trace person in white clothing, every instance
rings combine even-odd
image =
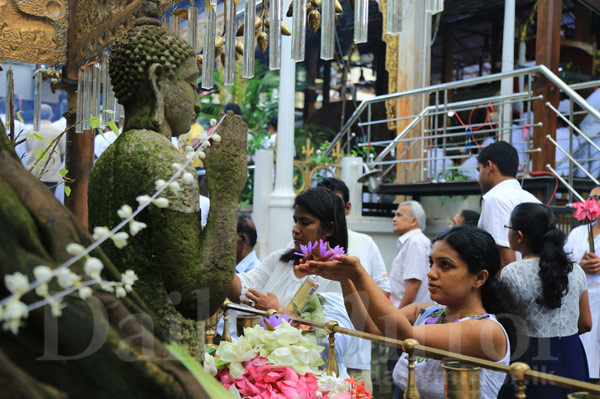
[[[371,237],[365,234],[359,233],[348,229],[348,247],[346,252],[350,255],[358,257],[367,272],[386,296],[389,296],[390,290],[390,285],[384,261],[378,247]],[[371,391],[373,386],[371,375],[371,342],[363,339],[355,339],[352,342],[343,361],[348,371],[349,375],[357,381],[364,382],[366,387]],[[337,194],[343,201],[345,208],[345,216],[349,215],[352,205],[349,199],[349,189],[343,181],[335,178],[326,178],[319,182],[317,186],[328,188]],[[362,326],[354,326],[359,330]]]
[[[406,201],[399,205],[393,219],[393,231],[399,236],[397,249],[390,273],[391,294],[390,299],[393,305],[398,308],[402,308],[414,302],[429,302],[429,295],[426,284],[429,267],[429,258],[431,242],[423,232],[426,226],[426,215],[421,205],[415,201]]]
[[[47,104],[42,104],[40,108],[40,122],[39,131],[35,132],[31,129],[25,133],[26,140],[25,145],[27,156],[25,164],[26,169],[33,167],[32,173],[43,183],[54,193],[56,186],[62,179],[60,172],[66,149],[66,139],[64,134],[59,140],[56,147],[53,142],[63,131],[54,127],[51,121],[53,112],[51,107]],[[37,152],[47,150],[46,154],[42,155]]]
[[[541,203],[538,199],[530,193],[522,189],[516,178],[519,161],[516,149],[507,142],[500,141],[492,144],[483,149],[478,157],[479,183],[483,196],[478,227],[486,231],[492,235],[500,252],[502,267],[521,258],[510,248],[507,229],[503,227],[509,223],[511,213],[515,206],[524,202],[530,202]]]
[[[308,274],[297,271],[293,267],[301,262],[302,256],[297,254],[303,246],[320,240],[327,241],[331,247],[340,246],[347,249],[348,237],[342,200],[330,190],[322,187],[316,187],[305,190],[295,198],[293,216],[295,225],[292,230],[294,248],[286,248],[271,253],[258,265],[250,271],[235,274],[228,296],[233,302],[243,302],[263,310],[274,309],[281,313],[298,316],[287,308],[299,288],[307,282]],[[340,326],[354,329],[344,306],[341,287],[338,282],[317,278],[318,287],[315,292],[321,304],[325,320],[337,320]],[[348,376],[342,361],[352,338],[342,334],[336,335],[335,351],[341,376]],[[327,345],[327,339],[320,341],[320,345]],[[321,354],[327,356],[327,350]]]
[[[588,363],[589,375],[593,382],[597,383],[600,376],[600,266],[600,258],[595,253],[590,251],[588,228],[589,225],[585,224],[573,229],[568,236],[564,249],[574,262],[578,262],[585,272],[588,288],[588,296],[592,319],[592,331],[579,335],[584,346]],[[593,223],[593,232],[594,250],[600,249],[600,218]],[[600,205],[600,185],[591,190],[589,197],[595,199]]]
[[[328,262],[309,261],[295,268],[300,271],[312,273],[331,280],[340,281],[346,300],[346,306],[355,325],[366,325],[366,332],[403,340],[413,338],[423,345],[485,359],[508,366],[510,355],[510,346],[508,335],[496,314],[506,314],[512,307],[511,296],[505,285],[496,281],[494,277],[500,269],[499,254],[492,237],[486,232],[471,225],[461,225],[440,234],[434,241],[430,258],[431,267],[428,273],[430,298],[442,306],[429,303],[414,303],[402,309],[398,309],[390,303],[361,265],[358,258],[341,255]],[[421,399],[436,399],[444,397],[444,378],[439,359],[423,359],[415,363],[416,382]],[[502,373],[481,369],[481,399],[495,399],[506,375]],[[402,389],[406,388],[407,363],[404,355],[393,370],[394,382]],[[368,297],[358,294],[365,291]]]
[[[239,215],[237,221],[237,236],[236,263],[235,272],[239,273],[248,272],[261,262],[260,261],[254,249],[257,241],[257,232],[254,224],[250,217],[245,215]],[[239,312],[230,309],[229,314],[229,330],[232,337],[237,339],[236,318]],[[222,317],[217,324],[217,332],[221,337],[223,334],[224,320]]]
[[[477,156],[474,154],[468,157],[461,165],[459,171],[462,175],[472,180],[478,180],[477,161]],[[490,136],[485,139],[481,145],[484,148],[489,145],[495,142],[495,136]]]

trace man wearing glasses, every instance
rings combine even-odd
[[[483,195],[481,215],[477,226],[492,235],[500,252],[502,267],[521,258],[510,247],[508,239],[508,229],[504,227],[509,224],[511,211],[519,204],[525,202],[541,203],[538,199],[530,193],[522,189],[516,178],[519,162],[518,154],[515,148],[507,142],[500,141],[491,144],[482,150],[478,157],[478,164],[477,169],[479,173],[478,181]]]

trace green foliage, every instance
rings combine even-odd
[[[375,154],[376,152],[374,147],[372,146],[366,146],[362,147],[355,145],[351,150],[351,155],[355,157],[361,157],[366,159],[370,153]]]
[[[234,398],[232,394],[227,391],[218,381],[204,370],[203,366],[199,363],[181,346],[174,341],[165,346],[173,356],[185,366],[197,380],[206,392],[210,398],[219,399],[230,399]]]

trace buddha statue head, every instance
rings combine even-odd
[[[199,111],[199,104],[196,81],[199,74],[195,52],[184,40],[167,32],[157,18],[157,0],[145,0],[142,6],[142,17],[137,19],[134,27],[121,39],[113,45],[109,66],[109,73],[116,97],[125,109],[125,130],[136,129],[147,129],[157,131],[168,138],[189,132],[193,115]]]

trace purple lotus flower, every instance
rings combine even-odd
[[[328,261],[333,260],[336,255],[344,255],[345,253],[344,248],[339,246],[339,245],[334,248],[330,247],[328,242],[320,240],[313,243],[309,242],[306,246],[304,245],[300,245],[300,252],[295,252],[296,255],[302,256],[305,260]]]
[[[275,314],[267,318],[263,318],[261,321],[261,324],[264,329],[270,331],[274,331],[275,327],[281,324],[282,320],[286,320],[289,324],[290,320],[287,314]]]

